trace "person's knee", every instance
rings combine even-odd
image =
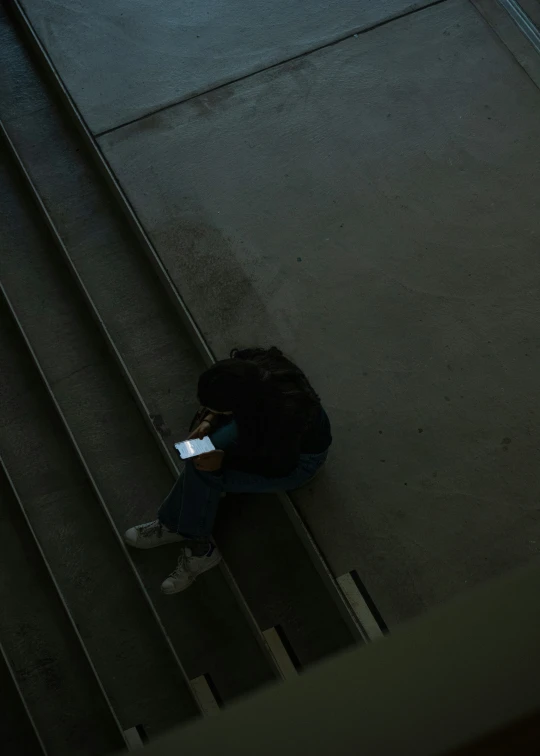
[[[238,435],[238,428],[235,420],[231,420],[230,422],[217,429],[214,433],[210,435],[210,439],[217,450],[218,449],[225,451],[233,447],[237,443]]]
[[[217,490],[222,490],[223,484],[222,477],[223,479],[223,472],[221,471],[212,472],[197,470],[192,460],[190,460],[186,463],[190,465],[190,473],[195,476],[208,487]]]

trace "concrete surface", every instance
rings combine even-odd
[[[2,740],[4,752],[7,756],[16,756],[22,753],[26,756],[43,756],[44,752],[36,735],[29,713],[22,700],[20,690],[15,684],[12,671],[8,666],[3,655],[0,658],[0,688],[3,692],[2,705],[0,712],[0,736]]]
[[[56,66],[94,133],[104,131],[190,96],[270,66],[388,19],[434,0],[380,0],[376,2],[347,0],[329,4],[321,0],[308,2],[235,0],[117,0],[95,0],[91,3],[79,0],[24,0],[23,4],[42,39],[51,52]]]
[[[145,602],[131,570],[72,449],[46,393],[2,304],[1,316],[0,365],[9,366],[1,375],[2,417],[0,421],[0,453],[10,473],[48,561],[124,729],[148,719],[150,732],[163,730],[196,714],[189,691]],[[73,284],[61,267],[59,277],[64,286],[57,286],[48,269],[57,254],[42,225],[32,223],[29,207],[23,200],[11,167],[0,159],[0,179],[2,203],[0,246],[3,250],[0,277],[68,420],[70,399],[80,423],[91,429],[84,453],[89,467],[99,457],[101,478],[114,480],[125,511],[136,511],[138,491],[132,479],[139,475],[139,490],[146,484],[148,496],[159,477],[136,421],[143,425],[124,386],[116,379],[92,326],[86,338],[81,338],[80,321],[88,317],[81,307],[69,306],[74,297]],[[43,328],[48,337],[37,343],[35,333]],[[17,602],[6,604],[14,615],[18,612]],[[103,484],[104,499],[111,505],[107,487]],[[18,278],[16,271],[25,271],[24,282]],[[126,436],[119,443],[117,434],[123,430]],[[146,659],[146,664],[134,664],[133,659]],[[155,584],[163,578],[154,575]]]
[[[540,4],[539,0],[518,0],[519,5],[523,11],[527,14],[531,21],[540,29]]]
[[[5,476],[0,472],[0,525],[4,539],[0,562],[0,599],[3,607],[0,617],[0,636],[27,706],[43,738],[48,754],[90,756],[107,753],[121,748],[123,740],[120,732],[76,637],[32,539]],[[8,736],[2,740],[2,754],[31,755],[35,750],[27,749],[22,736],[29,742],[32,733],[24,719],[6,721],[4,717],[14,703],[6,684],[5,673],[2,673],[2,734]],[[3,410],[11,419],[13,406],[4,390],[6,373],[13,374],[11,369],[1,371]],[[0,340],[2,347],[11,328],[7,323],[3,303],[0,310],[3,319]],[[33,396],[28,394],[28,385],[21,382],[18,387],[21,398],[33,403]],[[20,428],[15,421],[12,427],[15,434]],[[42,496],[42,509],[50,507]],[[22,732],[17,729],[20,724],[27,727]],[[18,739],[20,750],[13,750]]]
[[[415,620],[387,638],[331,660],[286,685],[263,691],[207,721],[195,722],[149,745],[145,756],[175,756],[180,753],[202,756],[216,752],[248,756],[255,752],[260,756],[297,756],[300,752],[317,756],[349,756],[352,752],[380,756],[504,756],[538,753],[540,696],[538,681],[540,669],[540,607],[536,599],[540,588],[540,571],[528,569],[480,587],[452,603]],[[520,732],[506,732],[506,727],[526,721]],[[483,739],[479,748],[458,748],[479,738]],[[501,617],[494,628],[493,619],[500,611]],[[532,713],[536,727],[527,721]]]
[[[0,374],[3,414],[0,420],[0,451],[17,484],[52,568],[76,619],[95,665],[112,700],[124,730],[141,722],[150,736],[196,714],[190,693],[158,626],[147,605],[113,531],[81,470],[67,437],[55,423],[54,409],[43,388],[41,394],[34,388],[32,404],[19,387],[33,373],[17,338],[6,339],[3,326],[0,342],[0,364],[11,366]],[[0,250],[0,277],[119,534],[134,524],[150,521],[174,480],[127,388],[111,359],[70,276],[41,223],[32,223],[33,208],[12,175],[7,159],[0,159]],[[226,703],[274,680],[273,673],[220,568],[212,570],[200,578],[192,588],[171,601],[158,590],[161,583],[176,565],[178,549],[129,552],[189,679],[208,673]],[[84,192],[79,193],[81,211],[85,209]]]
[[[501,40],[539,89],[540,87],[540,46],[534,44],[518,25],[507,8],[512,7],[495,0],[471,0],[472,4],[484,18],[493,31]],[[521,0],[521,4],[530,14],[531,20],[535,19],[536,25],[540,31],[540,0]],[[534,13],[530,12],[534,9]]]
[[[390,624],[538,554],[540,542],[537,449],[534,420],[539,405],[536,387],[539,363],[538,284],[540,94],[468,2],[450,1],[174,108],[101,138],[100,143],[193,313],[218,355],[237,344],[278,342],[300,361],[322,393],[335,424],[335,450],[324,481],[298,496],[301,508],[337,574],[356,567]]]
[[[185,435],[196,408],[196,379],[204,366],[187,334],[183,332],[144,255],[125,228],[125,221],[104,188],[57,102],[42,85],[0,7],[0,69],[8,74],[0,83],[0,115],[65,244],[71,258],[155,421],[170,446]],[[101,352],[71,282],[54,263],[59,256],[29,235],[29,217],[25,213],[20,222],[25,234],[8,222],[5,232],[16,241],[0,265],[0,276],[12,295],[15,306],[98,485],[121,532],[134,523],[151,520],[173,481],[124,385]],[[244,496],[225,501],[216,535],[228,565],[262,630],[279,625],[300,662],[305,666],[354,642],[279,502],[268,495],[253,501]],[[227,700],[267,680],[270,672],[249,630],[218,570],[205,574],[191,590],[171,601],[168,597],[158,599],[161,616],[191,677],[210,673],[222,699]],[[174,563],[175,554],[132,552],[153,597]],[[37,308],[44,299],[50,303],[46,322]],[[276,543],[280,544],[280,559],[276,559]]]
[[[297,756],[300,752],[314,756],[349,756],[352,752],[380,756],[506,756],[538,753],[540,690],[538,679],[540,668],[540,607],[536,599],[540,588],[539,570],[525,570],[479,588],[444,607],[420,617],[382,641],[359,648],[323,664],[288,684],[263,691],[209,720],[196,722],[169,734],[148,747],[145,756],[174,756],[185,753],[202,756],[217,752],[247,756],[257,752],[258,756]],[[506,728],[525,719],[521,737],[509,738]],[[457,750],[460,745],[482,738],[480,748]],[[498,731],[500,736],[484,740],[484,736]],[[537,727],[531,727],[528,718],[532,713]],[[500,613],[496,626],[492,619]]]
[[[186,301],[216,352],[223,356],[232,345],[279,343],[304,367],[323,396],[335,426],[335,451],[324,478],[296,499],[337,575],[356,567],[389,625],[538,555],[540,540],[536,420],[540,405],[537,387],[540,338],[538,294],[539,260],[540,93],[469,2],[449,0],[148,117],[100,138],[99,142]],[[92,128],[98,131],[172,100],[160,95],[149,104],[136,67],[121,84],[111,70],[92,97],[76,70],[73,44],[64,29],[95,42],[97,34],[116,40],[94,9],[80,21],[57,20],[45,41]],[[120,105],[139,93],[131,111],[112,108],[106,78],[114,79]],[[27,0],[26,7],[63,16],[65,11],[41,0]],[[163,34],[164,17],[153,7],[152,34]],[[132,9],[131,25],[146,19],[141,3]],[[98,100],[113,116],[99,120],[93,105]],[[147,79],[156,92],[160,85],[149,67]],[[94,70],[81,47],[86,77]],[[266,25],[266,38],[277,39],[276,29]],[[225,80],[206,78],[203,89]]]

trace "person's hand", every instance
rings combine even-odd
[[[220,470],[223,464],[224,455],[224,451],[218,450],[214,450],[194,458],[194,465],[197,470],[205,472],[216,472]]]
[[[212,429],[211,422],[205,419],[192,431],[188,437],[188,440],[193,439],[202,439],[210,434]]]

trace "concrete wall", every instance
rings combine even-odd
[[[272,688],[223,712],[215,719],[198,722],[174,733],[147,749],[149,756],[184,753],[201,756],[212,753],[296,756],[300,753],[325,756],[356,753],[383,756],[432,756],[456,749],[526,719],[506,734],[508,747],[531,742],[531,750],[516,750],[512,753],[534,753],[539,743],[537,720],[540,709],[540,644],[540,611],[536,597],[540,588],[540,571],[530,569],[476,589],[452,603],[406,625],[383,640],[321,665],[295,682]],[[481,743],[463,754],[488,753]]]

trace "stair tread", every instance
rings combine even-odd
[[[11,495],[4,476],[0,474],[0,527],[4,537],[0,558],[0,600],[3,610],[0,614],[0,639],[17,679],[23,696],[46,746],[55,754],[95,754],[121,748],[123,744],[122,736],[104,699],[51,583],[43,568],[40,556],[25,531],[25,525],[17,510],[17,504]],[[24,739],[25,735],[19,732],[14,734],[15,739]]]

